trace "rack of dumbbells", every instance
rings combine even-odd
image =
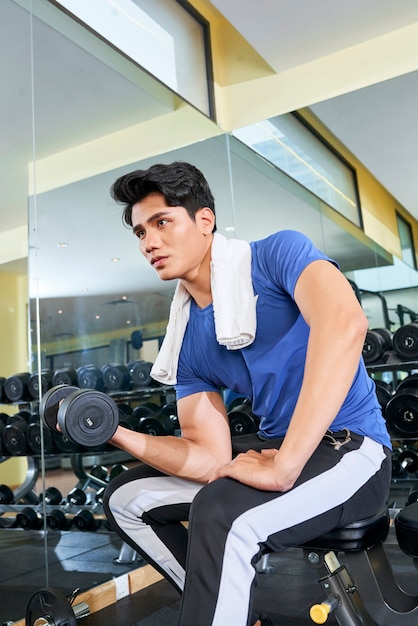
[[[375,382],[378,399],[382,409],[393,444],[392,465],[392,478],[394,483],[415,483],[418,478],[418,322],[414,321],[401,326],[393,333],[385,328],[376,328],[368,331],[363,350],[363,357],[369,373]],[[380,376],[384,372],[392,372],[392,382],[383,381]]]
[[[108,465],[97,462],[87,469],[85,461],[95,455],[99,460],[121,452],[107,442],[119,425],[131,430],[159,436],[180,434],[173,388],[156,383],[149,374],[153,363],[143,360],[136,360],[125,365],[107,364],[100,368],[94,365],[85,365],[76,369],[64,368],[53,372],[47,369],[32,373],[22,372],[0,380],[0,403],[17,409],[12,415],[0,412],[0,463],[12,457],[25,456],[29,462],[25,482],[14,490],[7,484],[0,484],[0,528],[16,528],[26,530],[38,530],[46,527],[52,530],[96,531],[100,528],[107,529],[102,507],[103,494],[107,484],[127,468],[120,461]],[[40,474],[42,454],[46,459],[50,457],[69,458],[76,483],[68,494],[62,494],[56,487],[49,487],[39,495],[34,490]]]

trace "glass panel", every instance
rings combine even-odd
[[[185,2],[179,3],[168,0],[91,0],[59,0],[59,3],[111,44],[169,87],[206,114],[211,116],[211,66],[206,23]]]
[[[416,270],[416,262],[415,251],[412,233],[411,225],[404,220],[398,213],[397,218],[398,229],[402,254],[402,258],[404,262]]]
[[[234,135],[281,170],[293,178],[355,224],[360,226],[360,219],[358,206],[354,173],[345,163],[292,114],[287,114],[244,127],[234,131]]]

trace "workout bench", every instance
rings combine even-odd
[[[390,524],[389,511],[385,509],[372,517],[352,523],[345,527],[335,529],[302,546],[305,561],[308,566],[318,570],[320,585],[325,595],[324,603],[311,607],[310,617],[314,623],[323,624],[331,612],[340,626],[412,626],[418,623],[418,595],[409,595],[397,583],[383,545],[388,533]],[[414,564],[418,569],[418,501],[403,508],[395,518],[395,527],[398,544],[403,552],[414,559]],[[336,556],[341,553],[340,559]]]

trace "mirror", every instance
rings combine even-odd
[[[1,5],[3,58],[13,50],[19,61],[19,84],[15,94],[2,96],[2,125],[13,119],[13,138],[2,173],[13,181],[17,169],[20,181],[6,188],[16,194],[9,204],[29,214],[29,330],[31,341],[30,363],[12,371],[76,371],[88,365],[100,369],[109,364],[124,366],[135,361],[152,363],[164,334],[174,284],[161,282],[139,253],[137,241],[121,222],[121,208],[112,202],[108,189],[120,174],[158,162],[189,161],[202,170],[211,185],[216,203],[218,230],[227,236],[253,240],[280,229],[300,229],[337,262],[361,292],[363,306],[372,326],[387,326],[386,314],[395,327],[418,309],[416,272],[393,258],[313,195],[232,136],[222,133],[215,123],[49,3],[37,0],[33,16],[29,0],[5,0]],[[39,466],[29,466],[24,487],[39,493],[54,485],[50,470],[68,469],[69,491],[84,481],[92,467],[131,461],[117,451],[106,449],[85,451],[48,451],[48,433],[44,430]],[[31,547],[42,565],[35,578],[28,566],[26,587],[32,591],[54,581],[70,580],[69,548],[63,533],[43,527],[40,534],[31,535]],[[123,547],[101,527],[101,532],[77,540],[101,550],[103,566],[94,573],[96,583],[112,577],[110,563]],[[148,385],[141,389],[116,390],[113,395],[120,404],[172,401],[170,390],[156,390]],[[92,578],[83,570],[77,572],[79,585],[92,586]],[[0,622],[23,617],[12,615],[0,606]],[[14,211],[7,211],[6,231],[14,228]],[[98,474],[93,494],[104,479]],[[4,88],[10,81],[6,74],[1,82]],[[27,593],[22,595],[21,607],[26,605]],[[130,561],[122,572],[136,566]],[[30,405],[36,411],[36,398]]]

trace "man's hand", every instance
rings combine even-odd
[[[240,454],[230,462],[218,469],[212,478],[210,482],[222,477],[229,477],[245,484],[261,490],[272,491],[287,491],[292,487],[298,475],[293,478],[288,475],[288,472],[281,473],[279,470],[280,457],[279,450],[273,449],[265,449],[259,453],[251,450],[245,453]]]

